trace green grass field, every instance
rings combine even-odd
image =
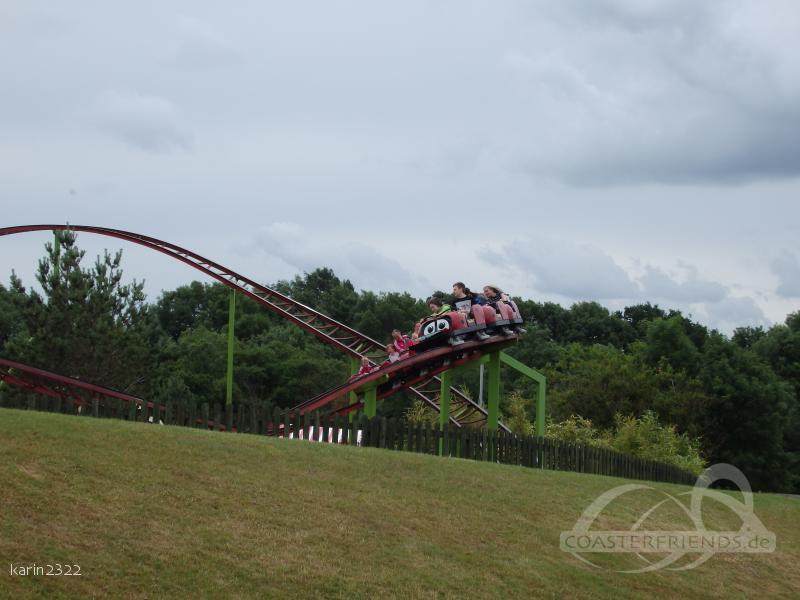
[[[796,597],[800,584],[800,499],[757,494],[755,512],[778,539],[778,551],[767,555],[718,555],[695,570],[631,575],[608,570],[641,566],[631,555],[606,555],[597,561],[610,569],[593,569],[559,550],[559,533],[570,528],[595,496],[625,481],[590,475],[550,472],[373,449],[362,449],[4,409],[0,411],[0,595],[5,598],[142,598],[359,597],[479,598]],[[626,529],[659,495],[646,491],[610,507],[601,524]],[[81,577],[11,576],[10,565],[26,565],[79,564]],[[713,505],[703,512],[708,527],[737,527],[728,510]],[[686,525],[676,511],[667,511],[647,522],[678,530]],[[653,487],[675,494],[690,488],[654,483]]]

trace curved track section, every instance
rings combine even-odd
[[[72,402],[77,405],[84,405],[88,403],[87,398],[98,397],[114,398],[127,402],[131,402],[141,406],[146,405],[153,406],[143,399],[112,389],[79,380],[25,364],[0,358],[0,381],[28,391]]]
[[[142,399],[111,388],[104,387],[26,364],[0,358],[0,382],[30,392],[58,399],[65,404],[67,412],[82,413],[90,409],[93,399],[114,399],[127,403],[128,407],[136,405],[141,418],[147,419],[148,415],[153,415],[149,418],[158,421],[166,410],[166,406]],[[204,421],[198,417],[194,422],[211,428],[216,424],[212,421]],[[225,425],[219,425],[221,430],[225,430]]]
[[[40,231],[65,230],[95,234],[119,239],[143,246],[162,253],[188,265],[252,299],[268,309],[350,356],[360,358],[365,356],[375,363],[382,359],[384,352],[383,344],[309,307],[182,247],[147,236],[122,230],[92,226],[51,224],[47,225],[31,225],[0,228],[0,236]],[[486,423],[488,416],[486,411],[456,388],[451,388],[451,421],[457,425],[481,425]],[[440,385],[440,379],[434,375],[419,382],[408,390],[432,407],[439,411],[437,401]]]
[[[302,414],[323,408],[350,392],[359,393],[373,386],[376,390],[376,399],[381,400],[403,389],[410,387],[421,381],[427,381],[435,375],[444,371],[462,366],[477,360],[491,352],[498,351],[516,342],[515,338],[507,338],[495,335],[492,339],[482,342],[471,341],[455,347],[449,345],[433,349],[388,365],[364,375],[352,378],[343,384],[325,392],[296,406],[292,410]],[[362,406],[363,401],[352,405],[346,405],[330,412],[345,414]]]

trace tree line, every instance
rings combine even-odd
[[[645,303],[612,312],[594,301],[565,306],[515,297],[529,331],[507,352],[548,377],[548,435],[570,441],[601,444],[645,458],[663,459],[668,452],[681,467],[697,470],[705,463],[728,462],[742,469],[756,490],[800,491],[800,311],[789,315],[784,323],[769,328],[741,327],[728,337],[693,320],[680,312]],[[57,232],[60,244],[47,243],[36,276],[41,292],[28,287],[12,272],[8,286],[0,285],[0,350],[2,356],[150,399],[182,398],[199,403],[224,401],[229,291],[224,285],[194,282],[163,293],[153,302],[146,301],[142,282],[123,280],[121,252],[100,256],[88,267],[74,232]],[[290,407],[343,381],[349,374],[347,360],[337,351],[246,298],[236,299],[234,401],[267,400],[278,407]],[[409,331],[415,321],[428,312],[423,301],[409,294],[360,291],[326,267],[276,283],[269,286],[378,340],[388,340],[392,328]],[[534,418],[536,387],[513,371],[504,371],[501,409],[506,422],[519,433],[527,432]],[[378,404],[382,416],[426,418],[423,410],[401,393]],[[459,373],[454,381],[476,400],[479,388],[477,368]],[[17,393],[0,387],[0,393]]]

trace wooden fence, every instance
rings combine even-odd
[[[675,466],[625,455],[608,449],[531,436],[523,436],[466,427],[458,428],[449,425],[442,430],[434,424],[413,424],[406,421],[377,417],[370,419],[358,414],[352,420],[342,416],[329,417],[318,414],[291,414],[266,403],[242,403],[235,405],[197,405],[180,401],[130,403],[119,399],[102,397],[83,399],[15,393],[12,397],[0,397],[0,406],[15,408],[169,425],[306,440],[317,442],[346,444],[494,462],[533,468],[576,472],[693,485],[695,476]]]

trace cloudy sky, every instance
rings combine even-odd
[[[494,0],[219,2],[0,1],[0,226],[56,222],[118,227],[174,241],[266,283],[326,265],[364,289],[427,293],[461,278],[474,288],[491,281],[519,295],[562,302],[597,300],[612,308],[646,300],[681,309],[729,333],[735,325],[776,323],[800,306],[800,12],[796,0],[701,2],[694,0]],[[125,246],[126,273],[146,281],[150,297],[196,277],[194,272],[142,248]],[[13,267],[30,284],[47,233],[0,238],[0,277],[5,283]],[[92,257],[110,242],[84,235],[80,241]]]

